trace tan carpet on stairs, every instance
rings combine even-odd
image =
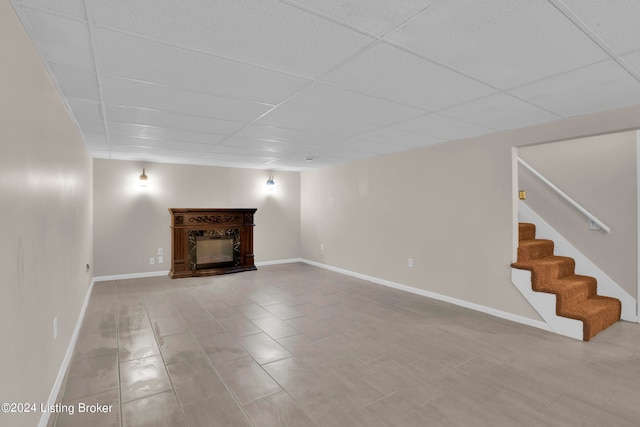
[[[511,267],[532,271],[532,287],[534,291],[556,294],[556,315],[583,321],[583,340],[588,341],[597,334],[619,320],[621,313],[621,303],[618,299],[597,295],[597,283],[595,278],[575,274],[575,261],[571,258],[554,255],[554,241],[535,238],[535,224],[519,223],[519,236],[518,259]]]

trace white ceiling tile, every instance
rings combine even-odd
[[[108,125],[110,134],[136,137],[141,138],[158,139],[168,141],[176,141],[193,142],[205,144],[215,144],[221,141],[224,137],[223,135],[210,133],[206,133],[160,127],[110,122]]]
[[[317,113],[295,110],[291,110],[280,107],[270,112],[255,122],[257,125],[271,126],[303,131],[313,134],[317,133],[331,135],[325,143],[330,143],[339,139],[375,129],[376,125],[345,120],[336,119],[334,112],[323,112]]]
[[[222,134],[232,133],[244,126],[243,122],[216,119],[207,117],[187,115],[152,109],[109,104],[106,108],[109,121],[172,128],[198,132]]]
[[[139,149],[135,150],[125,147],[112,146],[109,154],[109,158],[119,160],[139,161],[165,163],[189,163],[198,157],[194,153],[174,152],[169,151],[169,152],[158,151],[155,149],[141,150]]]
[[[89,36],[88,27],[86,23],[27,8],[23,13],[28,22],[28,26],[40,49],[48,62],[56,63],[94,71],[95,65],[93,60],[91,44]]]
[[[67,99],[75,117],[82,117],[97,120],[102,120],[101,112],[100,107],[100,103],[97,101],[90,100],[78,98],[67,98]]]
[[[63,14],[77,18],[86,20],[86,17],[84,5],[84,0],[13,0],[15,4],[19,4],[22,6],[34,7],[45,10]]]
[[[393,101],[429,110],[435,110],[444,108],[496,92],[493,88],[414,55],[382,43],[381,42],[322,77],[322,80],[347,88]]]
[[[345,0],[295,0],[291,2],[300,4],[367,31],[379,36],[401,24],[415,14],[432,4],[436,0],[369,0],[360,2]]]
[[[131,145],[122,145],[111,143],[110,146],[110,150],[114,153],[140,153],[148,155],[154,155],[171,156],[192,158],[201,154],[194,152],[186,152],[182,149],[176,149],[166,148],[149,145],[139,145],[135,146]]]
[[[79,125],[83,133],[89,133],[106,134],[103,121],[99,120],[82,117],[76,117]]]
[[[256,103],[225,98],[163,86],[112,77],[104,76],[102,80],[105,103],[162,110],[176,113],[209,117],[225,120],[248,121],[253,120],[269,110],[270,106]]]
[[[50,64],[61,89],[66,96],[71,97],[81,98],[99,101],[100,96],[96,74],[92,71],[84,69],[76,68],[58,64]]]
[[[99,133],[83,132],[83,134],[85,141],[92,149],[96,148],[98,149],[105,150],[108,148],[108,144],[106,136],[104,133]]]
[[[163,2],[160,8],[156,0],[112,0],[93,3],[97,23],[104,25],[198,49],[278,70],[305,76],[315,76],[337,64],[372,41],[373,39],[299,9],[275,0],[264,0],[199,2],[196,8],[181,2]]]
[[[233,162],[237,164],[243,164],[249,167],[258,164],[262,164],[278,160],[278,157],[270,156],[261,156],[259,155],[243,153],[238,150],[233,150],[228,147],[223,147],[219,146],[214,148],[213,150],[202,154],[199,158],[203,160],[212,161],[220,161]]]
[[[205,166],[228,167],[236,168],[240,168],[261,169],[265,163],[261,162],[251,162],[244,159],[240,157],[231,157],[212,158],[208,158],[200,157],[193,159],[190,163],[194,165]]]
[[[217,57],[210,54],[192,51],[108,30],[97,30],[97,37],[100,54],[101,73],[200,91],[226,97],[273,104],[277,104],[309,82],[309,80]]]
[[[640,3],[636,0],[597,1],[593,0],[562,0],[562,2],[571,12],[575,16],[585,23],[592,32],[602,40],[617,54],[628,52],[640,48]]]
[[[341,147],[347,149],[376,154],[385,154],[392,153],[398,151],[398,146],[391,143],[383,143],[366,140],[355,138],[350,138],[339,142]]]
[[[619,65],[612,60],[597,64],[593,65],[534,83],[512,90],[511,93],[532,103],[563,116],[568,117],[622,107],[628,105],[640,103],[640,83]]]
[[[639,75],[640,75],[640,50],[638,50],[625,55],[620,58],[629,66]]]
[[[212,156],[215,155],[225,155],[246,157],[247,159],[258,158],[260,162],[272,161],[280,158],[283,154],[279,152],[257,150],[253,148],[233,146],[222,144],[208,150],[208,155]]]
[[[274,141],[306,144],[313,145],[323,145],[336,140],[336,136],[325,132],[310,132],[306,130],[298,130],[279,127],[254,124],[250,124],[238,132],[236,135],[242,137],[247,137],[260,140]]]
[[[600,48],[547,1],[515,0],[450,0],[435,4],[405,26],[391,34],[388,39],[478,78],[504,90],[605,59],[606,55]]]
[[[506,94],[501,93],[493,95],[448,109],[441,112],[441,114],[486,127],[500,130],[520,128],[559,119],[560,117],[529,104]]]
[[[447,140],[454,140],[482,135],[494,132],[496,130],[436,114],[430,114],[409,120],[393,126],[396,129],[428,136],[440,138]]]
[[[304,152],[304,157],[313,157],[317,159],[326,159],[330,158],[349,161],[371,157],[372,153],[367,151],[363,151],[355,149],[342,147],[338,143],[338,145],[327,147],[322,147],[314,148]]]
[[[352,160],[347,159],[337,158],[317,158],[312,161],[308,161],[300,157],[290,157],[272,162],[270,165],[273,170],[289,170],[300,171],[331,166],[342,163],[346,163]]]
[[[394,145],[398,147],[406,148],[411,147],[427,146],[442,142],[445,140],[431,136],[428,136],[410,133],[390,128],[382,128],[376,130],[358,135],[357,138],[359,139]]]
[[[281,108],[321,115],[331,116],[341,120],[372,124],[378,126],[382,126],[404,120],[424,114],[424,110],[413,108],[335,87],[317,83],[308,86],[282,104]]]
[[[148,148],[161,148],[173,150],[181,150],[187,152],[203,152],[209,150],[212,145],[210,144],[192,142],[178,141],[170,141],[152,138],[138,137],[114,134],[109,135],[110,143],[114,146],[143,147]]]
[[[362,151],[345,149],[335,149],[319,148],[308,152],[287,156],[272,163],[275,166],[283,166],[298,167],[304,169],[316,168],[330,166],[352,162],[352,161],[374,156],[375,154]],[[311,161],[306,159],[312,159]]]
[[[238,136],[237,135],[225,140],[221,145],[254,150],[263,153],[290,153],[303,151],[314,147],[314,145],[310,145],[297,142],[296,143],[275,141],[268,141]]]

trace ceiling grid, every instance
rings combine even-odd
[[[81,131],[92,156],[101,158],[299,171],[548,122],[640,103],[640,2],[633,0],[327,0],[238,0],[166,2],[150,0],[11,0]]]

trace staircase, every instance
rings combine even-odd
[[[583,325],[583,340],[588,341],[601,331],[620,320],[621,310],[621,303],[619,299],[597,295],[597,283],[595,278],[587,276],[576,275],[574,271],[575,263],[572,258],[554,255],[554,241],[535,238],[535,225],[528,223],[519,223],[519,241],[517,262],[511,264],[514,268],[531,271],[531,279],[532,289],[537,292],[556,294],[556,315],[581,321]]]

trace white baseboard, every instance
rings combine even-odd
[[[152,277],[168,276],[169,272],[168,270],[166,271],[147,272],[141,273],[136,273],[116,275],[104,276],[99,276],[94,278],[94,281],[97,282],[117,280],[121,280]]]
[[[66,374],[70,364],[77,340],[84,318],[88,305],[94,284],[97,281],[93,277],[88,289],[72,335],[53,387],[48,399],[48,405],[54,405],[59,394]],[[51,413],[46,411],[44,411],[41,416],[38,427],[47,427]]]
[[[290,259],[287,259],[268,261],[255,262],[256,267],[272,265],[285,264],[292,263],[303,262],[302,258],[294,258]]]
[[[381,285],[396,289],[437,300],[442,301],[473,310],[518,323],[534,327],[548,331],[553,331],[545,322],[517,315],[481,305],[425,290],[404,285],[394,282],[358,273],[305,259],[300,260],[307,264],[332,271],[368,281]]]
[[[155,277],[168,276],[169,272],[168,270],[166,271],[147,272],[139,273],[134,273],[117,275],[99,276],[94,278],[95,282],[111,281],[116,280],[122,280],[142,278]],[[272,265],[285,264],[290,263],[303,262],[302,258],[293,258],[291,259],[287,259],[267,261],[257,262],[255,263],[256,267]]]

